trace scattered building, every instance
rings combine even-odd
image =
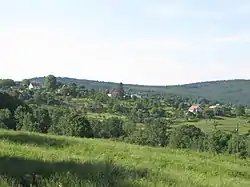
[[[195,113],[200,112],[204,109],[200,106],[198,105],[193,105],[187,110],[190,112]]]
[[[131,98],[135,97],[138,98],[142,98],[140,95],[136,94],[131,94],[130,98],[131,96]]]
[[[37,82],[33,82],[29,84],[29,89],[40,89],[41,88],[41,84]]]
[[[110,92],[107,94],[109,97],[115,97],[119,96],[120,92],[118,90],[114,90]]]
[[[215,110],[219,105],[220,104],[218,104],[214,105],[213,105],[208,108],[211,109]]]

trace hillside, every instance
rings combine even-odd
[[[166,93],[173,94],[190,97],[199,98],[206,98],[211,100],[229,103],[235,104],[239,104],[250,105],[250,99],[249,95],[250,91],[250,80],[225,80],[221,81],[215,81],[195,83],[182,85],[170,86],[152,86],[136,85],[128,84],[123,86],[126,90],[130,89],[134,92],[151,93]],[[58,77],[58,81],[65,83],[74,83],[83,85],[91,89],[110,89],[117,88],[118,83],[107,82],[87,80],[83,79],[78,79],[63,77]],[[32,82],[33,81],[43,82],[44,78],[43,77],[31,78]]]
[[[212,154],[189,151],[177,150],[173,150],[165,148],[155,148],[145,147],[110,141],[111,140],[85,139],[43,135],[30,133],[6,131],[0,130],[0,184],[2,187],[9,186],[15,186],[14,183],[26,182],[31,181],[31,175],[36,175],[36,182],[40,183],[40,186],[61,186],[65,187],[72,186],[110,186],[130,186],[144,187],[149,186],[161,187],[165,186],[184,187],[211,187],[215,186],[220,187],[237,187],[235,186],[248,187],[250,184],[250,164],[249,160],[242,160],[227,156],[213,156]]]

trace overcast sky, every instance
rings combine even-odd
[[[250,0],[244,0],[107,0],[0,0],[0,78],[12,78],[16,80],[51,74],[78,78],[129,83],[156,85],[180,84],[201,81],[241,78],[250,78]]]

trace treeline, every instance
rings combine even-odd
[[[225,103],[231,103],[235,105],[243,104],[244,105],[250,105],[250,99],[246,93],[250,92],[250,80],[222,80],[220,81],[214,81],[195,83],[183,85],[175,86],[152,86],[130,85],[124,85],[125,89],[132,89],[136,92],[141,92],[149,94],[167,94],[171,93],[175,95],[178,95],[187,97],[198,98],[202,97],[207,98],[211,100],[216,100]],[[102,82],[100,81],[83,80],[70,78],[66,78],[58,77],[58,81],[59,80],[64,83],[70,83],[74,82],[79,84],[84,85],[89,89],[107,89],[105,88],[111,89],[116,87],[117,83]],[[45,81],[43,76],[39,78],[35,78],[32,80],[37,80],[41,82]]]

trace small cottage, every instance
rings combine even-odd
[[[34,82],[33,82],[29,84],[29,89],[40,89],[41,87],[40,83]]]
[[[190,112],[194,113],[201,112],[203,110],[201,106],[197,105],[193,105],[187,110]]]

